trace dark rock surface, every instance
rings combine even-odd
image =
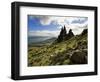
[[[67,33],[65,25],[63,28],[62,26],[59,36],[58,34],[57,42],[61,42],[65,40],[67,40],[73,37],[74,35],[71,28],[69,31],[69,33]]]
[[[70,60],[75,64],[86,64],[87,62],[87,55],[86,57],[87,54],[85,52],[81,51],[76,51],[78,52],[74,52],[71,57]]]

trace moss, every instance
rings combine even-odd
[[[65,65],[70,64],[71,60],[70,62],[70,59],[66,59],[68,60],[64,60],[63,64]]]

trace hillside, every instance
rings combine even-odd
[[[42,41],[32,42],[27,46],[31,47],[34,46],[35,47],[39,47],[43,46],[50,45],[58,38],[55,37],[53,37]]]
[[[89,63],[87,61],[87,43],[88,45],[87,41],[88,43],[87,38],[87,29],[85,29],[80,35],[76,35],[70,36],[70,37],[66,39],[65,35],[66,36],[65,34],[62,35],[61,33],[62,37],[65,37],[65,38],[62,39],[64,40],[60,40],[59,37],[50,45],[41,46],[39,47],[33,46],[29,46],[28,51],[28,66],[45,66],[60,65],[65,65],[80,64],[85,64]]]

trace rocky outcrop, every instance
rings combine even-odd
[[[65,40],[66,36],[66,32],[67,34],[66,29],[64,25],[64,28],[62,27],[59,35],[57,39],[57,42],[61,42],[61,41]]]
[[[66,39],[69,39],[73,37],[74,35],[72,31],[72,29],[70,29],[68,34],[66,35]]]
[[[64,27],[66,26],[62,27],[61,31],[57,39],[58,44],[60,42],[67,41],[65,40],[69,41],[70,38],[74,37],[74,36],[78,38],[73,38],[73,40],[77,42],[73,43],[75,44],[75,48],[73,45],[73,48],[70,49],[69,47],[70,50],[66,49],[68,50],[64,53],[59,53],[52,58],[52,59],[56,62],[52,64],[56,64],[59,60],[60,63],[58,64],[63,64],[64,63],[65,65],[67,60],[67,64],[87,64],[88,62],[87,63],[88,59],[88,52],[87,51],[88,49],[87,44],[88,46],[87,41],[87,37],[86,39],[88,30],[86,29],[84,29],[80,35],[75,36],[74,34],[72,31],[72,30],[71,28],[67,34],[66,27]],[[72,42],[71,46],[73,44]]]
[[[85,28],[81,34],[82,35],[87,34],[88,30],[86,29]]]
[[[57,39],[57,42],[61,42],[65,40],[67,40],[73,37],[74,35],[71,28],[69,31],[69,33],[67,33],[65,25],[64,27],[62,27],[59,35]]]
[[[78,52],[74,52],[72,55],[70,59],[72,62],[72,63],[77,64],[87,64],[87,55],[86,51],[76,51]]]

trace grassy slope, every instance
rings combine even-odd
[[[86,34],[82,36],[75,36],[70,39],[59,43],[55,43],[48,46],[38,47],[29,47],[28,54],[28,65],[31,66],[41,66],[56,65],[61,65],[68,64],[72,64],[72,63],[69,57],[70,57],[71,53],[76,50],[76,47],[79,51],[78,46],[80,45],[78,44],[79,42],[82,43],[86,43],[85,47],[86,45],[87,47],[87,34]]]

